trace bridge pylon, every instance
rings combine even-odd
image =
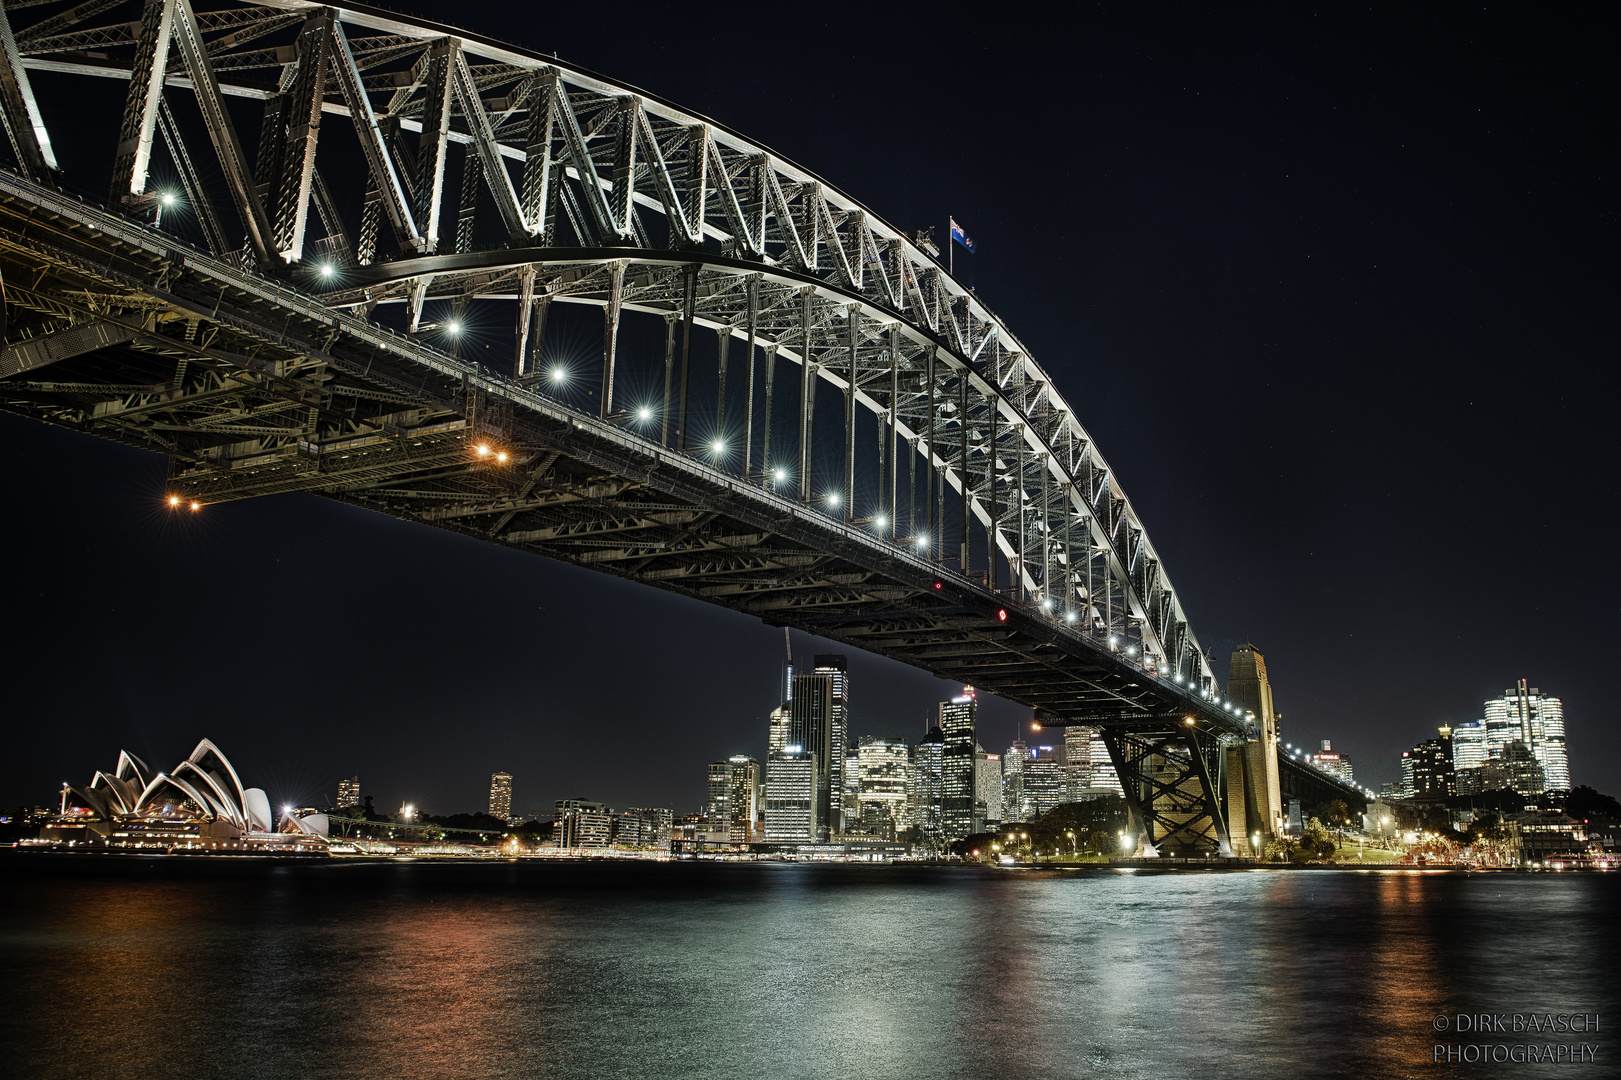
[[[1230,656],[1228,698],[1244,712],[1249,726],[1249,739],[1226,748],[1223,762],[1227,779],[1227,819],[1242,852],[1259,856],[1267,843],[1282,832],[1284,823],[1278,762],[1276,718],[1264,658],[1252,644],[1241,644]]]

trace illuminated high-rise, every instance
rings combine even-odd
[[[512,776],[504,772],[497,772],[492,775],[489,793],[489,815],[505,822],[511,822]]]
[[[1021,740],[1015,740],[1002,755],[1003,805],[1003,822],[1018,822],[1027,820],[1024,814],[1024,781],[1023,768],[1028,756],[1026,744]]]
[[[729,837],[732,817],[732,791],[733,787],[732,766],[728,759],[709,763],[707,773],[706,796],[704,807],[704,815],[709,824],[708,832],[712,835],[723,833]]]
[[[1516,686],[1505,690],[1502,696],[1485,701],[1486,758],[1503,757],[1510,744],[1516,741],[1523,743],[1542,767],[1547,791],[1569,791],[1571,784],[1561,699],[1544,695],[1521,678]]]
[[[730,840],[734,843],[753,843],[761,840],[764,795],[763,774],[759,762],[745,755],[735,755],[726,762],[730,767],[729,813],[730,817]]]
[[[840,654],[819,654],[813,657],[813,676],[824,676],[830,680],[830,696],[828,710],[829,752],[826,759],[830,796],[826,821],[830,832],[843,831],[842,821],[845,801],[847,753],[849,726],[849,681],[847,656]]]
[[[999,825],[1003,819],[1002,755],[986,753],[982,747],[976,745],[976,812],[982,811],[982,820],[976,832],[993,825]]]
[[[1065,763],[1068,779],[1068,801],[1079,801],[1092,786],[1091,747],[1092,728],[1084,726],[1071,726],[1064,729],[1064,741]]]
[[[974,812],[977,795],[975,779],[975,730],[978,700],[972,687],[964,687],[962,694],[939,704],[939,727],[942,737],[941,764],[941,832],[946,841],[960,839],[974,832]]]
[[[360,806],[362,801],[359,777],[355,775],[347,779],[339,781],[337,793],[336,807],[341,810]]]
[[[843,742],[835,744],[832,738],[833,680],[831,674],[794,675],[792,700],[787,703],[788,721],[783,757],[810,758],[815,762],[816,839],[826,839],[834,818],[833,778],[830,763],[836,745],[838,749],[840,782],[836,803],[842,811],[842,780]],[[768,760],[767,777],[769,784],[771,768]]]
[[[871,834],[890,836],[908,824],[908,777],[911,770],[911,749],[904,740],[862,735],[858,747],[859,817],[862,830]]]
[[[766,762],[765,781],[766,789],[764,835],[767,843],[807,843],[826,838],[825,823],[819,818],[818,763],[814,754],[804,752],[797,746],[789,745],[782,753],[771,758]]]
[[[938,835],[941,825],[941,806],[943,751],[943,736],[939,727],[933,727],[912,750],[912,766],[908,795],[911,823],[927,835]]]
[[[1104,790],[1124,795],[1123,788],[1119,780],[1100,728],[1092,728],[1089,740],[1089,754],[1091,775],[1090,790],[1095,791]]]

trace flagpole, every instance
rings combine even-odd
[[[951,234],[951,228],[948,223],[948,275],[954,277],[954,238]],[[954,223],[954,219],[947,219],[950,221]]]

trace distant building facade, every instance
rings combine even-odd
[[[355,808],[362,805],[362,800],[359,777],[356,775],[338,782],[336,805],[339,810]]]
[[[512,800],[512,776],[504,772],[497,772],[492,775],[489,794],[489,815],[509,824],[512,820],[511,804]]]
[[[977,699],[973,687],[964,687],[962,694],[939,704],[938,714],[941,737],[941,801],[940,824],[942,836],[949,841],[963,838],[975,831],[975,804],[978,796],[975,773]]]

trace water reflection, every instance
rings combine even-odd
[[[1616,1012],[1604,965],[1616,947],[1613,877],[1447,877],[1390,873],[1143,874],[806,866],[306,864],[61,859],[43,865],[8,860],[13,885],[0,898],[0,1027],[20,1075],[171,1076],[177,1072],[224,1077],[838,1077],[1431,1076],[1432,1015],[1460,1010]]]

